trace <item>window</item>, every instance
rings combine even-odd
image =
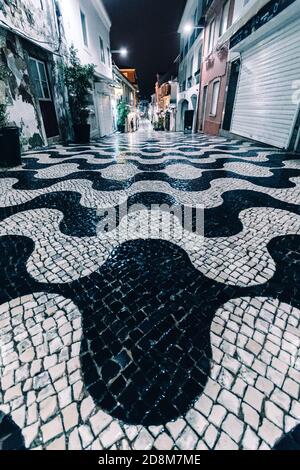
[[[229,14],[230,0],[227,0],[223,7],[220,26],[219,36],[222,36],[226,31],[228,27]]]
[[[108,64],[111,68],[111,53],[109,48],[107,48],[107,54],[108,60]]]
[[[85,46],[88,47],[88,42],[87,27],[86,18],[85,14],[81,11],[80,10],[81,18],[81,24],[82,28],[83,40]]]
[[[33,81],[36,94],[38,99],[45,100],[51,100],[51,98],[46,70],[45,63],[30,57],[30,67],[31,77]]]
[[[42,10],[44,10],[43,0],[40,0],[40,5]]]
[[[214,45],[215,35],[215,28],[216,24],[215,20],[212,20],[209,25],[208,34],[208,55],[212,50]]]
[[[210,115],[212,116],[216,116],[217,112],[218,102],[220,86],[220,80],[218,80],[214,82],[212,86],[212,97]]]
[[[105,56],[104,49],[104,45],[102,37],[99,37],[100,47],[100,54],[101,62],[104,63],[105,63]]]

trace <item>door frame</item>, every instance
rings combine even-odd
[[[31,73],[30,72],[30,61],[32,60],[37,64],[41,63],[44,68],[47,82],[47,86],[49,94],[49,98],[44,97],[40,99],[36,94],[34,87],[34,96],[38,103],[38,108],[40,113],[41,129],[43,136],[45,142],[50,142],[60,138],[61,137],[58,119],[58,115],[56,107],[56,104],[54,100],[54,95],[51,82],[49,77],[50,77],[47,60],[40,59],[29,54],[28,55],[28,69],[30,81],[33,82]],[[55,136],[49,137],[47,135],[42,110],[40,104],[41,101],[46,102],[51,102],[53,106],[56,119],[57,128],[58,132]],[[42,82],[39,67],[36,67],[37,70],[40,84],[43,95],[44,95],[44,90],[42,86]]]
[[[200,122],[200,126],[199,130],[202,132],[203,132],[205,119],[207,108],[208,89],[208,84],[204,86],[203,87],[202,97],[201,106]]]
[[[242,61],[241,56],[237,57],[236,57],[227,65],[230,67],[228,73],[227,77],[226,92],[224,103],[225,103],[223,110],[223,114],[221,126],[221,129],[227,132],[230,132],[234,110],[237,93],[239,85],[240,77],[241,73]],[[228,112],[229,112],[227,108],[228,104],[229,96],[232,74],[232,69],[235,64],[235,63],[239,63],[239,71],[235,87],[234,99],[233,97],[232,103],[230,121],[229,127],[228,129],[224,129],[224,122]]]
[[[289,140],[288,150],[300,153],[300,103],[299,103],[293,124],[290,135]]]

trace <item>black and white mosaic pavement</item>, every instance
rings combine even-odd
[[[24,154],[22,167],[0,171],[0,449],[300,449],[300,170],[300,157],[250,143],[203,136],[152,132],[144,125],[135,135],[116,135],[89,146],[54,147]],[[168,213],[158,208],[163,203],[186,213],[197,205],[204,208],[204,231],[186,227],[176,212]],[[98,226],[112,209],[116,209],[115,226]],[[119,210],[125,203],[131,210],[129,214]]]

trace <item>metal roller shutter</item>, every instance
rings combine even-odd
[[[255,44],[242,54],[242,63],[241,70],[234,107],[231,130],[233,133],[281,148],[288,148],[289,142],[298,109],[297,103],[293,102],[293,97],[295,81],[300,79],[300,17],[283,28],[279,28],[266,39]]]

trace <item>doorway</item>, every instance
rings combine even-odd
[[[229,79],[227,96],[224,116],[223,125],[223,129],[230,132],[232,118],[235,99],[238,82],[239,78],[240,70],[240,66],[241,64],[240,59],[236,59],[231,65],[230,75]]]
[[[295,151],[296,153],[300,153],[300,104],[296,120],[292,134],[290,142],[289,149],[291,151]]]
[[[207,95],[208,87],[207,85],[203,87],[202,103],[201,107],[200,126],[200,131],[203,131],[204,129],[204,125],[206,113],[207,103]]]
[[[29,60],[30,68],[30,72],[31,78],[33,82],[36,98],[38,99],[42,117],[46,136],[47,138],[51,138],[59,136],[59,132],[57,118],[55,109],[50,88],[49,83],[45,62],[39,60],[31,57]]]
[[[180,113],[180,131],[184,131],[184,126],[185,114],[187,110],[188,112],[188,102],[187,100],[183,100],[181,104]]]

